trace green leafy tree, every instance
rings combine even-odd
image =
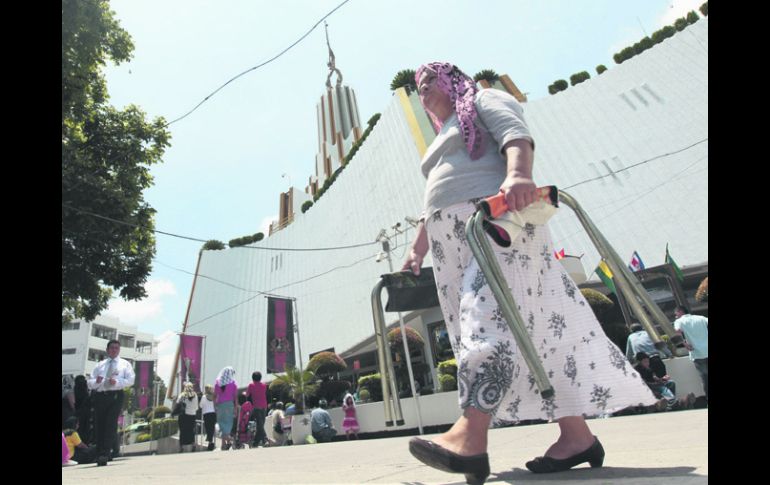
[[[151,270],[151,262],[155,252],[153,209],[143,200],[143,190],[153,185],[149,167],[160,161],[170,138],[162,117],[149,123],[140,109],[132,104],[120,112],[109,104],[106,84],[102,70],[108,60],[117,64],[129,60],[134,47],[128,33],[121,28],[104,0],[62,0],[62,321],[80,318],[91,321],[105,309],[114,290],[125,300],[138,300],[146,296],[144,285]]]
[[[682,16],[682,18],[677,19],[674,24],[674,28],[675,27],[677,31],[683,31],[689,24],[686,18]]]
[[[314,356],[308,363],[306,368],[321,378],[333,375],[346,369],[347,365],[343,359],[336,353],[326,351],[328,352],[320,352]]]
[[[700,18],[695,11],[689,11],[686,17],[687,21],[691,24],[693,24],[699,20]]]
[[[393,79],[390,86],[391,91],[394,91],[401,87],[406,87],[412,91],[416,91],[417,87],[415,79],[416,70],[410,69],[406,69],[398,72]]]

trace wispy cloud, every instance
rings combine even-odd
[[[167,296],[173,296],[177,294],[176,288],[172,282],[167,280],[149,280],[145,286],[147,293],[147,297],[139,301],[128,301],[118,298],[113,298],[110,302],[108,308],[105,312],[106,315],[117,318],[122,322],[134,325],[141,323],[147,323],[148,320],[157,319],[163,314],[163,298]]]

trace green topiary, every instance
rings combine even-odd
[[[397,327],[388,332],[387,338],[391,348],[397,351],[399,350],[403,351],[403,347],[401,331],[400,327]],[[405,327],[410,350],[418,346],[420,347],[424,346],[424,341],[421,335],[415,330],[410,327]]]
[[[486,69],[479,72],[473,76],[473,80],[477,82],[483,79],[491,83],[495,82],[495,81],[499,80],[500,76],[493,70],[489,69]]]
[[[456,378],[450,375],[443,374],[438,376],[439,380],[439,387],[442,392],[452,391],[457,389]]]
[[[139,434],[134,442],[139,443],[146,442],[151,440],[152,438],[151,434],[147,433],[143,433],[145,434]]]
[[[225,249],[225,244],[220,241],[216,240],[209,240],[204,244],[202,249],[205,250],[221,250]]]
[[[687,15],[686,17],[687,21],[691,24],[693,24],[698,21],[700,17],[699,17],[695,11],[690,11]]]
[[[304,213],[313,205],[313,201],[307,201],[303,203],[301,207],[301,212]]]
[[[320,377],[327,376],[345,370],[348,366],[343,359],[337,354],[333,352],[321,352],[313,356],[308,363],[306,368]]]
[[[456,378],[457,370],[457,363],[455,358],[438,363],[438,373],[441,375],[450,375]]]
[[[708,2],[705,2],[705,3],[701,5],[699,9],[701,13],[705,16],[708,16]]]
[[[607,70],[606,66],[602,65],[598,65],[596,68],[596,70],[597,74],[601,74]]]
[[[370,398],[370,393],[367,388],[364,388],[359,391],[359,399],[362,401],[368,401]]]
[[[580,291],[593,311],[597,319],[601,321],[603,316],[614,306],[614,303],[607,297],[598,291],[591,289],[581,289]]]
[[[405,87],[409,90],[416,91],[417,87],[415,77],[416,71],[412,69],[406,69],[398,72],[394,77],[390,85],[391,91],[394,91],[401,87]]]
[[[590,75],[587,71],[583,71],[572,75],[570,78],[571,85],[574,86],[589,79]]]
[[[383,398],[382,394],[381,377],[382,376],[378,373],[360,377],[358,381],[359,389],[363,390],[365,388],[370,394],[370,399],[373,401],[381,401]],[[359,393],[360,396],[360,390]]]

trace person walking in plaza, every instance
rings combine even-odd
[[[347,393],[343,399],[343,405],[342,407],[345,414],[342,424],[342,429],[346,434],[348,440],[350,440],[350,436],[352,433],[357,440],[358,438],[357,433],[361,429],[357,420],[356,409],[353,394]]]
[[[205,385],[204,393],[200,400],[200,406],[204,423],[204,427],[206,434],[206,440],[208,443],[207,451],[213,451],[215,447],[214,437],[217,418],[214,403],[215,397],[213,385]]]
[[[248,386],[247,393],[249,399],[253,406],[251,417],[252,420],[256,421],[256,433],[253,439],[252,447],[266,444],[267,438],[264,428],[267,411],[267,385],[261,382],[262,374],[258,370],[252,373],[252,381]]]
[[[675,313],[676,319],[674,323],[674,327],[678,334],[682,335],[685,340],[685,345],[689,352],[690,359],[694,364],[700,375],[706,397],[708,403],[708,318],[698,315],[691,315],[689,309],[685,306],[680,305],[676,308]]]
[[[179,422],[180,436],[180,452],[188,451],[195,451],[195,424],[197,411],[199,407],[199,402],[198,397],[192,382],[185,382],[182,393],[177,397],[177,403],[183,403],[184,409],[178,418]]]
[[[640,323],[635,323],[631,325],[631,334],[627,337],[626,352],[626,356],[630,362],[634,362],[634,357],[640,352],[647,354],[649,358],[650,368],[657,377],[662,378],[667,374],[665,363],[661,360],[661,352],[665,358],[670,358],[672,355],[669,349],[665,347],[660,351],[656,348],[649,335]]]
[[[94,408],[95,442],[98,454],[97,466],[105,466],[111,459],[112,450],[117,438],[117,421],[120,414],[124,398],[123,389],[133,386],[135,379],[135,374],[132,366],[128,361],[119,357],[120,349],[120,341],[112,339],[108,343],[107,348],[108,358],[100,362],[94,369],[88,382],[89,388],[93,391],[92,396]]]
[[[78,419],[79,425],[78,431],[80,439],[88,445],[94,444],[94,440],[92,436],[93,424],[92,401],[86,378],[84,375],[77,375],[75,379],[74,393],[75,399],[75,414]]]
[[[332,438],[337,434],[337,430],[333,427],[331,417],[326,409],[328,405],[327,401],[324,399],[319,400],[319,406],[311,412],[311,428],[312,436],[316,439],[318,443],[331,442]]]
[[[230,449],[232,445],[232,433],[236,408],[237,384],[234,379],[235,371],[230,365],[221,370],[215,382],[215,407],[222,440],[222,450],[225,451]]]
[[[458,363],[457,375],[459,404],[463,413],[450,430],[429,441],[414,437],[410,442],[410,452],[425,464],[449,472],[465,474],[468,483],[482,484],[490,473],[487,446],[488,428],[496,422],[506,423],[534,419],[554,420],[559,424],[560,438],[540,456],[525,464],[534,473],[558,472],[586,462],[593,466],[601,466],[606,452],[588,427],[584,417],[609,413],[631,406],[656,403],[654,396],[621,352],[606,336],[588,304],[562,265],[555,260],[548,227],[528,224],[508,248],[495,247],[496,259],[510,287],[556,393],[554,397],[542,400],[527,366],[466,239],[465,223],[476,210],[475,201],[503,192],[509,211],[520,211],[535,201],[537,186],[533,180],[534,140],[523,117],[523,109],[513,96],[496,89],[479,90],[474,81],[453,64],[435,62],[420,66],[415,77],[421,102],[439,132],[421,160],[421,171],[427,179],[423,210],[412,247],[402,268],[418,274],[426,253],[431,250],[440,304]]]

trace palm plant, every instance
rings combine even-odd
[[[406,69],[398,72],[393,79],[389,88],[393,91],[401,87],[408,87],[411,91],[416,91],[417,89],[415,77],[415,70],[411,69]]]
[[[302,406],[303,412],[305,407],[305,397],[315,395],[320,387],[315,383],[316,379],[315,373],[309,370],[302,370],[287,365],[285,374],[278,374],[276,378],[271,382],[271,387],[285,387],[295,402],[302,402]]]

